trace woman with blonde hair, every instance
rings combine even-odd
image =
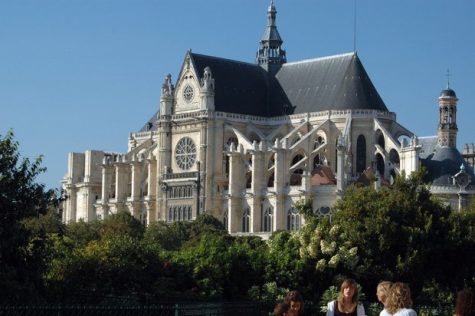
[[[389,295],[386,301],[386,309],[390,315],[397,316],[417,316],[417,314],[412,308],[412,302],[410,289],[408,285],[404,283],[400,282],[395,282],[390,288]]]
[[[340,288],[340,292],[337,300],[332,301],[328,303],[326,316],[338,316],[342,315],[357,316],[365,316],[365,311],[363,305],[358,302],[358,290],[356,281],[352,279],[345,279],[342,283]]]
[[[381,281],[377,286],[377,290],[376,295],[378,299],[379,302],[383,304],[384,308],[383,309],[380,313],[380,316],[390,316],[386,309],[386,301],[389,294],[390,288],[392,284],[392,282],[388,281]]]

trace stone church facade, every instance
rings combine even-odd
[[[293,206],[297,201],[311,199],[314,212],[322,216],[330,216],[332,206],[351,183],[369,181],[378,184],[390,183],[395,176],[404,172],[407,176],[424,164],[430,169],[439,167],[436,148],[450,148],[439,155],[444,158],[456,151],[456,96],[447,89],[439,99],[441,116],[438,137],[434,139],[420,139],[396,121],[396,114],[388,110],[371,81],[356,52],[295,62],[287,62],[282,40],[277,30],[275,5],[271,2],[267,14],[267,24],[254,64],[187,52],[179,75],[174,85],[170,75],[166,76],[161,91],[159,111],[137,132],[129,134],[127,153],[111,153],[96,151],[69,154],[68,171],[62,182],[65,195],[63,215],[64,222],[101,219],[120,211],[127,211],[147,224],[154,221],[176,222],[194,220],[199,214],[208,213],[222,221],[231,233],[267,234],[278,229],[298,230],[305,222]],[[456,204],[463,189],[465,202],[475,193],[473,171],[462,159],[463,170],[448,170],[451,175],[436,173],[445,177],[440,189],[452,188],[447,197]],[[468,182],[463,188],[452,178],[458,171],[468,175]]]

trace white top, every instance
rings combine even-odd
[[[379,316],[391,316],[391,314],[385,309],[384,309],[380,312]]]
[[[327,306],[327,311],[326,316],[334,316],[334,312],[335,300],[330,302],[329,302]],[[364,308],[362,304],[358,304],[357,307],[357,316],[366,316]]]
[[[403,308],[401,309],[400,309],[392,316],[417,316],[417,314],[413,309]]]

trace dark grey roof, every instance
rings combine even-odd
[[[191,57],[199,76],[203,76],[205,66],[210,68],[215,81],[215,107],[216,111],[255,115],[260,116],[268,116],[267,106],[268,102],[268,85],[267,74],[265,70],[258,65],[220,58],[191,53]]]
[[[456,97],[455,91],[449,88],[446,89],[441,91],[440,96],[441,97]]]
[[[157,130],[157,125],[156,127],[158,117],[159,115],[159,111],[157,111],[144,125],[139,131],[140,132],[154,131]]]
[[[206,67],[210,67],[213,76],[215,80],[215,111],[270,117],[291,114],[332,110],[345,110],[370,109],[384,111],[388,110],[371,81],[357,55],[352,53],[292,63],[284,64],[273,78],[259,65],[193,53],[189,53],[198,75],[202,76]],[[140,131],[155,130],[156,113]]]
[[[475,184],[475,177],[473,171],[467,163],[465,162],[457,148],[442,146],[436,146],[435,153],[427,157],[428,158],[421,161],[427,169],[428,173],[428,180],[432,182],[433,185],[439,185],[444,186],[453,184],[452,177],[460,171],[462,164],[465,166],[465,170],[472,178],[472,183]]]
[[[438,137],[436,136],[429,136],[425,137],[419,137],[418,140],[419,145],[421,145],[421,150],[419,156],[422,160],[426,158],[430,155],[435,153],[436,148],[438,144]]]
[[[365,70],[358,56],[354,53],[340,55],[293,63],[284,64],[277,74],[276,77],[286,96],[290,101],[295,113],[315,112],[324,110],[369,109],[387,111],[388,110],[375,88]]]

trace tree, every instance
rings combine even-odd
[[[335,206],[336,211],[332,221],[332,225],[338,225],[345,232],[347,241],[358,249],[357,252],[359,259],[358,265],[354,271],[366,290],[371,291],[376,286],[377,282],[384,279],[409,282],[416,295],[420,291],[425,281],[431,278],[427,267],[436,264],[444,264],[431,261],[434,256],[448,240],[448,233],[451,229],[449,218],[451,213],[450,209],[443,206],[434,199],[422,181],[422,175],[416,174],[407,179],[398,176],[393,186],[376,190],[366,187],[353,187],[348,189],[343,198]]]
[[[4,138],[0,137],[0,269],[0,301],[7,302],[24,301],[29,298],[35,299],[35,285],[40,279],[41,273],[36,266],[29,264],[32,260],[26,248],[29,240],[29,234],[21,222],[26,218],[34,216],[38,217],[47,212],[49,206],[56,206],[58,201],[53,190],[45,190],[44,185],[36,183],[37,176],[46,170],[41,165],[41,156],[32,162],[27,158],[21,158],[19,151],[19,144],[14,139],[13,131],[8,131]]]

